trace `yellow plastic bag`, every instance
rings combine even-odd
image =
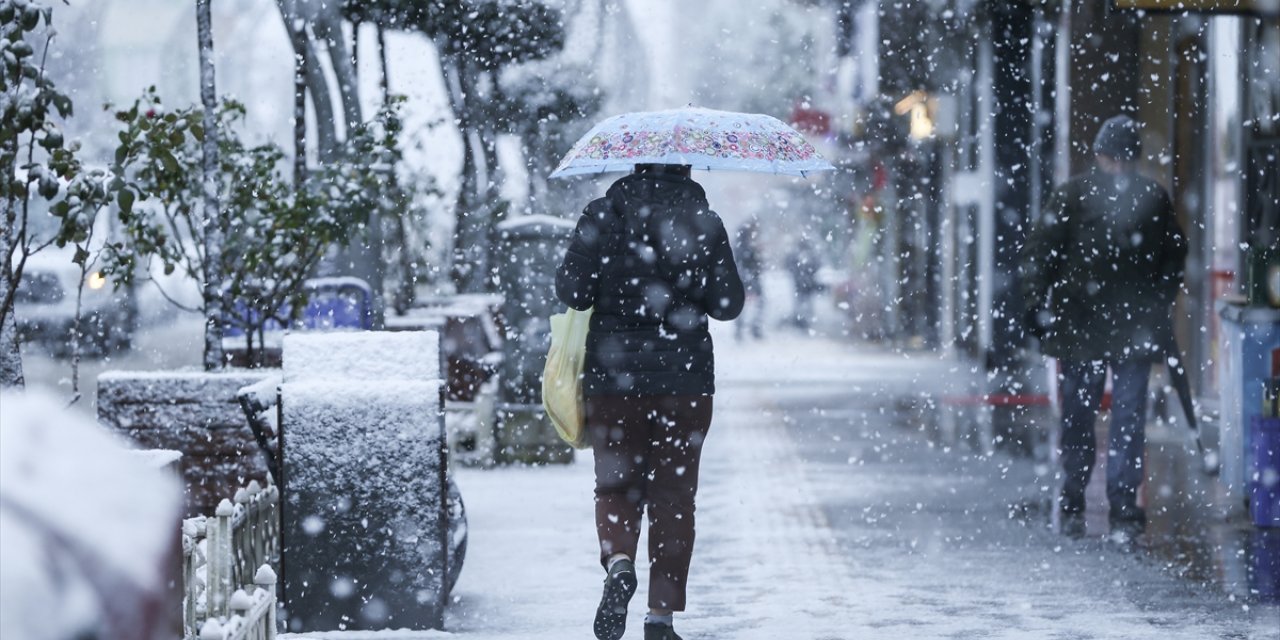
[[[585,355],[585,346],[592,310],[578,311],[570,308],[565,313],[552,315],[550,321],[552,332],[551,342],[544,370],[542,389],[543,406],[561,438],[575,448],[586,448],[587,438],[584,422],[582,383]]]

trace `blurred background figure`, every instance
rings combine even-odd
[[[1062,410],[1061,457],[1065,473],[1060,504],[1062,533],[1075,538],[1085,534],[1085,494],[1096,458],[1096,425],[1109,367],[1113,380],[1106,477],[1112,535],[1124,543],[1145,531],[1147,516],[1138,503],[1138,489],[1144,478],[1144,452],[1148,382],[1152,364],[1165,355],[1165,335],[1172,335],[1172,309],[1182,283],[1188,246],[1167,192],[1159,184],[1136,171],[1143,144],[1137,122],[1121,114],[1105,121],[1094,138],[1095,168],[1070,180],[1054,192],[1024,247],[1022,271],[1028,329],[1040,339],[1042,353],[1061,362]]]
[[[735,324],[735,337],[741,341],[748,330],[755,340],[763,337],[764,298],[762,281],[763,259],[758,241],[759,229],[759,222],[753,219],[739,226],[735,236],[734,252],[746,295],[743,314]]]
[[[787,266],[793,281],[795,296],[792,316],[789,321],[799,329],[807,331],[812,324],[814,311],[813,296],[823,288],[818,278],[818,273],[821,266],[821,260],[812,240],[802,235],[797,239],[792,252],[788,255]]]

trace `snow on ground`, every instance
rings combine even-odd
[[[1050,533],[1039,520],[1010,518],[1009,509],[1035,482],[1030,463],[963,455],[932,446],[891,411],[896,394],[965,383],[966,373],[932,355],[908,358],[898,354],[861,350],[841,343],[776,332],[764,341],[737,346],[723,324],[716,329],[719,382],[715,419],[705,449],[688,612],[677,616],[677,631],[690,640],[940,638],[1274,638],[1280,619],[1277,608],[1234,602],[1215,588],[1189,584],[1136,557],[1124,555],[1097,540],[1072,543]],[[447,637],[548,639],[587,638],[602,579],[593,527],[591,453],[586,451],[571,466],[455,470],[467,507],[471,534],[467,558],[443,632],[310,634],[285,637],[339,640],[391,640]],[[642,584],[632,603],[627,637],[639,637],[647,593],[641,556]]]

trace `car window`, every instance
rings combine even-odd
[[[46,272],[33,272],[29,271],[23,275],[16,292],[16,301],[20,303],[39,304],[46,304],[57,303],[63,299],[65,292],[59,280],[55,274]]]

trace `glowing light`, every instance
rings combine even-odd
[[[934,132],[934,122],[930,116],[928,107],[926,103],[922,102],[912,106],[910,112],[910,136],[914,139],[919,140],[928,138],[932,136]]]
[[[90,289],[97,290],[102,289],[107,284],[107,280],[101,272],[93,272],[88,278],[87,283]]]
[[[909,136],[917,141],[932,137],[935,131],[935,125],[933,120],[934,100],[925,91],[915,90],[893,105],[895,114],[909,116]]]

